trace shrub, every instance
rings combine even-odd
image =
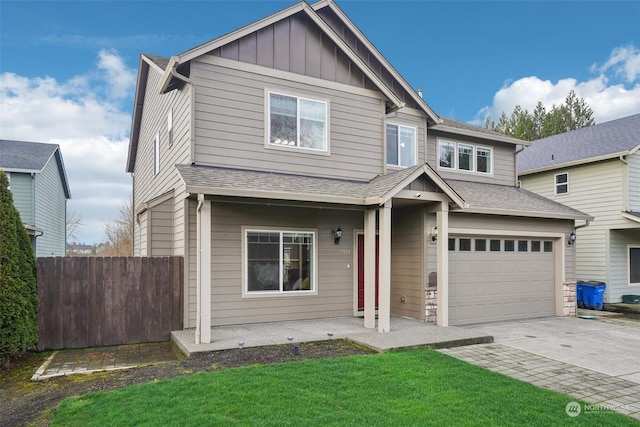
[[[13,197],[8,187],[8,180],[4,171],[0,170],[0,366],[5,365],[9,360],[19,357],[37,344],[38,334],[37,314],[38,310],[38,299],[36,283],[36,261],[30,241],[25,228],[21,221],[20,216],[13,203]]]

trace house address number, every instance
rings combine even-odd
[[[343,255],[352,255],[352,249],[342,249],[341,248],[340,253]]]

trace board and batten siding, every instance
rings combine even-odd
[[[446,179],[464,180],[483,183],[514,186],[516,182],[516,173],[515,146],[511,144],[490,141],[459,135],[455,135],[431,130],[428,134],[427,139],[427,161],[439,175]],[[438,145],[440,140],[444,140],[459,143],[464,143],[476,146],[484,147],[488,147],[492,149],[493,172],[490,174],[453,170],[439,167],[438,156]]]
[[[325,209],[290,208],[262,205],[246,205],[212,201],[212,255],[211,288],[212,296],[211,317],[213,326],[344,316],[353,315],[354,287],[354,269],[356,265],[354,255],[354,230],[363,228],[363,212]],[[317,254],[316,279],[317,295],[285,295],[258,297],[243,297],[243,227],[259,229],[265,227],[279,229],[315,229]],[[195,325],[196,309],[196,288],[197,274],[194,256],[189,266],[188,305],[188,323],[191,328]],[[189,225],[191,250],[195,251],[196,231],[196,204],[190,203]],[[333,231],[339,224],[342,228],[343,236],[339,244],[334,244]]]
[[[172,220],[171,253],[162,250],[163,255],[184,255],[184,195],[179,191],[185,187],[174,165],[191,162],[191,123],[190,119],[191,109],[191,90],[189,84],[164,94],[157,93],[161,75],[150,66],[146,87],[134,174],[134,208],[174,189],[176,195],[172,201]],[[160,155],[160,169],[158,174],[154,176],[154,146],[156,133],[159,137]],[[173,143],[169,145],[168,123],[167,119],[170,109],[172,113],[173,133]],[[136,239],[139,244],[134,249],[135,255],[144,255],[142,248],[144,238]],[[134,224],[134,234],[143,233],[142,229],[136,220]]]
[[[420,319],[424,319],[424,258],[424,216],[422,207],[415,206],[404,208],[392,208],[391,266],[391,314],[400,316]]]
[[[20,215],[21,220],[23,224],[34,225],[35,221],[34,214],[34,204],[35,200],[34,187],[34,178],[31,174],[14,172],[10,174],[10,191],[12,192],[14,204]]]
[[[383,172],[384,146],[384,102],[378,92],[336,84],[329,85],[326,81],[283,72],[276,76],[269,75],[273,70],[242,64],[242,68],[233,68],[234,62],[206,55],[192,62],[191,79],[196,86],[195,103],[195,160],[197,164],[339,178],[368,180]],[[266,96],[268,90],[295,96],[301,96],[328,102],[328,153],[302,149],[287,149],[266,146],[267,138]]]
[[[593,216],[594,220],[586,227],[577,230],[576,253],[576,274],[578,280],[594,280],[607,282],[608,290],[605,296],[605,302],[615,302],[610,300],[612,289],[622,285],[613,281],[610,273],[613,266],[609,262],[608,252],[609,248],[609,230],[636,228],[637,224],[621,216],[626,204],[624,187],[625,163],[615,159],[537,174],[521,176],[522,187]],[[554,196],[554,175],[568,172],[569,193]]]
[[[66,255],[66,209],[67,201],[65,195],[62,179],[55,156],[52,156],[41,172],[35,175],[35,225],[43,230],[43,234],[36,238],[36,257],[61,256]]]

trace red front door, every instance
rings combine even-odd
[[[358,273],[358,311],[364,310],[364,234],[358,234]],[[376,238],[375,263],[375,308],[378,309],[378,283],[379,245],[379,239],[377,235]]]

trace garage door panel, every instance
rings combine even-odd
[[[547,316],[554,315],[554,299],[555,261],[553,252],[517,252],[518,245],[516,241],[516,252],[464,251],[449,251],[449,302],[450,324],[463,324]],[[490,237],[480,237],[487,240]]]

